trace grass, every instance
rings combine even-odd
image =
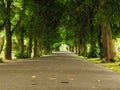
[[[98,58],[88,58],[90,59],[86,59],[96,64],[101,64],[101,60]]]
[[[120,73],[120,62],[116,62],[114,63],[103,63],[102,65],[111,69],[112,70],[118,72],[116,73]]]
[[[101,60],[98,58],[88,58],[90,59],[86,59],[89,61],[96,64],[99,64],[112,70],[120,74],[120,62],[108,63],[101,63]]]

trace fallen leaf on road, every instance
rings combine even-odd
[[[56,78],[55,77],[51,77],[51,78],[48,79],[50,80],[55,80]]]
[[[32,76],[32,78],[36,78],[36,76]]]
[[[100,82],[100,80],[95,80],[98,82]]]
[[[68,78],[68,80],[71,80],[72,81],[76,79],[72,78]]]

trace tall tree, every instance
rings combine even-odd
[[[7,1],[2,0],[1,3],[1,10],[5,12],[1,13],[4,14],[4,18],[3,16],[5,24],[5,26],[3,22],[2,28],[4,25],[5,29],[6,37],[6,42],[5,57],[7,59],[11,59],[12,57],[11,58],[12,44],[12,34],[13,32],[19,24],[20,23],[20,19],[18,17],[20,16],[16,14],[13,12],[17,12],[18,14],[18,9],[19,7],[20,9],[19,4],[17,6],[14,4],[22,1],[17,1],[17,2],[10,0],[5,0]],[[14,7],[18,7],[17,8],[16,10]],[[14,16],[14,20],[13,18]]]
[[[103,46],[103,55],[107,62],[111,62],[113,59],[115,55],[114,43],[113,36],[111,28],[111,24],[115,21],[113,20],[118,21],[115,16],[117,15],[117,19],[119,16],[119,9],[120,3],[119,5],[118,1],[105,0],[106,1],[102,0],[99,0],[100,9],[99,10],[97,15],[98,21],[99,19],[100,27],[101,31],[100,31],[102,36],[101,37],[102,42]],[[111,6],[112,4],[114,8],[110,8]]]

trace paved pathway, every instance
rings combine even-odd
[[[54,53],[53,55],[49,56],[44,56],[40,58],[36,58],[35,60],[29,60],[16,62],[10,63],[1,64],[0,67],[0,90],[120,90],[120,75],[108,69],[95,64],[90,63],[83,60],[80,60],[78,57],[71,53]]]

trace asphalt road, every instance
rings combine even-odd
[[[16,62],[0,64],[0,90],[120,90],[120,74],[116,74],[116,73],[108,69],[103,67],[86,61],[79,58],[73,54],[72,53],[68,53],[62,52],[64,53],[55,53],[49,56],[45,56],[38,58],[30,60],[25,60]]]

